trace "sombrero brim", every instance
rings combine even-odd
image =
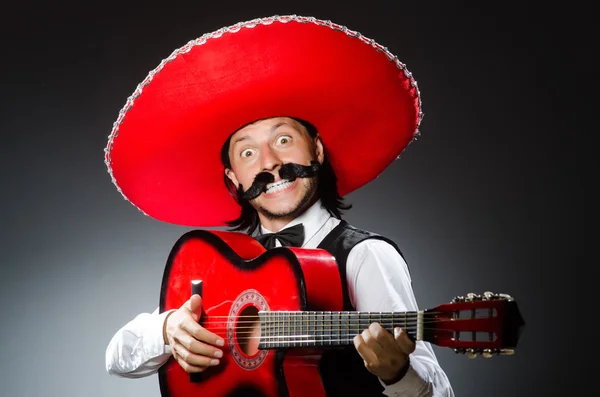
[[[422,116],[419,91],[416,82],[403,64],[385,48],[358,33],[330,22],[311,18],[289,16],[266,18],[240,23],[203,36],[176,50],[148,75],[129,98],[115,123],[105,150],[105,162],[114,184],[124,197],[145,214],[159,220],[184,226],[217,227],[239,215],[239,207],[223,184],[223,166],[220,159],[221,146],[235,130],[249,122],[273,116],[297,117],[311,122],[319,131],[338,179],[338,189],[341,195],[346,195],[376,178],[415,139]]]

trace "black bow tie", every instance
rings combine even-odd
[[[304,240],[304,228],[302,224],[298,224],[291,227],[283,229],[279,232],[260,235],[255,237],[267,250],[275,247],[276,240],[279,240],[282,246],[300,247]]]

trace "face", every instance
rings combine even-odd
[[[292,182],[288,182],[280,178],[278,172],[280,167],[286,163],[294,163],[308,166],[313,159],[322,164],[324,158],[321,140],[311,138],[303,127],[293,119],[281,117],[262,120],[246,126],[232,135],[229,148],[229,155],[231,168],[224,171],[236,187],[242,186],[245,191],[251,186],[256,175],[262,172],[268,172],[274,175],[275,181],[267,186],[267,190],[251,201],[252,206],[258,211],[260,217],[265,217],[270,219],[291,217],[297,215],[307,207],[315,196],[317,183],[314,178],[297,178]]]

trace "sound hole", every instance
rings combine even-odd
[[[260,320],[258,314],[258,308],[254,306],[248,306],[239,313],[236,329],[237,341],[241,351],[248,356],[253,356],[259,352],[258,346],[260,341],[261,332],[260,331]]]

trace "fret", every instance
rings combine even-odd
[[[285,347],[290,347],[291,345],[290,330],[290,313],[285,311],[284,315],[285,321],[284,323]]]
[[[331,345],[331,312],[323,312],[324,314],[324,335],[325,337],[323,342],[325,346],[327,346]]]
[[[317,341],[317,345],[320,346],[324,346],[326,338],[327,338],[325,325],[326,319],[325,312],[323,311],[317,311],[319,320],[318,324],[319,336],[319,337]]]
[[[296,344],[297,348],[298,347],[302,345],[303,336],[302,338],[303,332],[303,312],[299,311],[300,312],[297,312],[298,325],[297,336],[298,336]]]
[[[272,311],[271,315],[271,319],[270,326],[271,330],[270,334],[269,343],[271,348],[275,347],[275,338],[277,331],[277,316],[276,318],[277,313]]]
[[[329,338],[327,330],[327,324],[328,318],[325,311],[320,311],[321,317],[321,338],[320,343],[322,346],[326,345],[327,338]]]
[[[385,327],[382,321],[382,317],[381,312],[371,312],[370,315],[370,323],[379,323],[385,330]]]
[[[297,347],[301,346],[303,338],[303,312],[299,311],[297,313],[298,328],[297,331],[296,345]]]
[[[286,347],[294,347],[296,339],[295,335],[296,335],[295,331],[296,319],[295,312],[290,311],[286,313],[286,330],[285,334],[286,334]]]
[[[279,347],[279,341],[281,340],[280,335],[281,337],[281,312],[277,311],[276,314],[276,336],[273,340],[275,346],[278,347]]]
[[[270,347],[269,342],[269,338],[270,330],[269,326],[270,322],[270,313],[266,312],[264,315],[261,319],[261,338],[265,349],[267,349]]]
[[[282,312],[282,337],[280,341],[281,346],[284,347],[288,347],[289,341],[287,329],[288,313],[286,312]]]
[[[293,335],[293,339],[292,337],[293,342],[292,346],[297,346],[298,334],[298,319],[297,312],[295,312],[291,315],[293,315],[293,327],[292,325],[293,331],[292,330]]]
[[[276,330],[275,326],[275,322],[276,314],[277,313],[271,312],[269,314],[269,325],[268,323],[269,331],[269,335],[268,342],[269,348],[270,348],[274,347],[273,343],[275,331]]]
[[[336,345],[335,341],[338,339],[336,331],[335,320],[336,313],[334,312],[329,312],[329,345]]]
[[[335,327],[335,312],[328,312],[328,345],[331,346],[336,344],[337,334],[336,336]]]
[[[306,333],[307,337],[305,339],[305,346],[310,346],[315,342],[311,342],[311,340],[314,340],[314,337],[311,337],[314,333],[312,329],[313,328],[311,324],[311,316],[312,312],[307,312],[306,315],[306,320],[307,322],[306,327],[307,331]]]
[[[344,338],[348,344],[349,343],[351,342],[353,338],[351,334],[350,318],[349,314],[346,310],[343,314],[344,320]]]
[[[386,329],[390,332],[393,333],[394,325],[394,317],[393,313],[385,313],[381,312],[380,314],[381,318],[381,321],[385,329]]]
[[[301,335],[302,335],[301,339],[300,346],[307,346],[306,338],[305,335],[308,334],[308,326],[306,318],[306,312],[302,312],[301,315]]]
[[[299,312],[299,316],[300,328],[298,342],[299,343],[296,345],[300,347],[304,345],[304,341],[306,340],[305,333],[306,335],[306,329],[305,312]]]
[[[316,312],[315,315],[315,345],[320,345],[323,340],[323,316],[322,312]]]
[[[330,332],[331,324],[331,312],[326,311],[322,311],[322,329],[323,335],[321,343],[323,347],[331,344],[331,330]]]
[[[277,328],[276,327],[276,319],[277,313],[275,312],[271,312],[270,315],[270,323],[269,325],[270,329],[269,340],[269,344],[270,348],[274,348],[274,342]]]
[[[350,312],[349,314],[351,331],[350,336],[351,340],[354,336],[361,334],[360,328],[359,319],[359,313],[355,312]]]
[[[285,347],[287,338],[286,339],[285,326],[286,313],[284,312],[280,312],[280,327],[279,325],[280,331],[280,336],[277,341],[279,346],[281,347]]]
[[[311,336],[311,332],[312,328],[310,325],[310,316],[311,312],[307,312],[306,315],[306,335],[305,342],[306,340],[305,346],[309,346],[313,343],[309,341],[313,340],[312,339]]]
[[[284,342],[285,340],[284,335],[285,313],[279,310],[278,315],[278,337],[276,340],[276,345],[279,347],[284,347]]]
[[[277,312],[272,312],[271,315],[271,322],[270,326],[271,328],[271,332],[269,336],[269,345],[271,348],[275,347],[275,338],[277,335]]]
[[[302,322],[301,321],[301,312],[298,311],[294,313],[295,321],[295,332],[294,345],[295,347],[299,346],[300,341],[301,339],[300,335],[301,335]]]
[[[359,326],[360,330],[359,333],[361,333],[369,327],[369,317],[370,313],[366,312],[368,313],[359,313]]]
[[[342,344],[341,337],[341,314],[337,311],[334,315],[334,319],[333,323],[335,331],[334,334],[335,336],[334,345],[338,346]]]
[[[313,342],[308,344],[315,344],[317,337],[316,326],[315,328],[316,322],[316,316],[315,312],[309,312],[309,323],[310,327],[308,328],[312,331],[309,333],[313,336],[312,337],[307,339],[312,340],[313,340]]]

